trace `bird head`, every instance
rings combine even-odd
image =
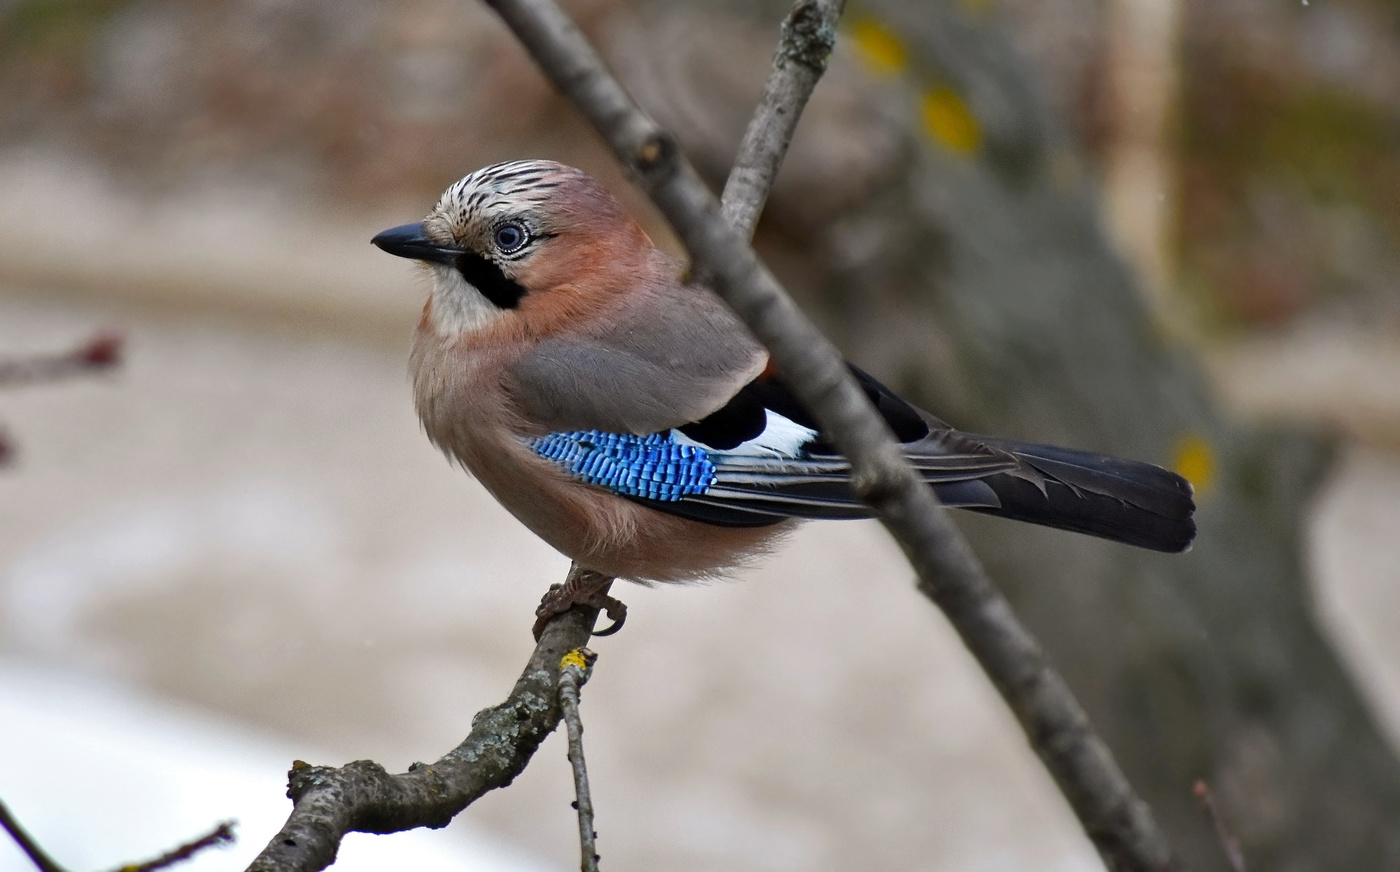
[[[373,244],[391,254],[424,262],[431,271],[433,290],[428,309],[433,325],[442,333],[475,332],[505,319],[515,319],[521,329],[542,329],[583,307],[591,307],[626,290],[631,276],[654,260],[652,242],[612,195],[583,171],[551,161],[531,160],[497,164],[477,170],[450,186],[424,221],[392,228],[374,237]]]

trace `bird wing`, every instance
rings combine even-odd
[[[789,518],[836,519],[869,517],[850,484],[851,465],[826,441],[817,425],[782,380],[767,372],[743,386],[727,403],[701,419],[643,437],[594,432],[554,433],[532,442],[535,450],[581,479],[665,512],[720,526],[767,526]],[[906,402],[853,365],[851,371],[900,442],[912,466],[931,484],[943,504],[1078,532],[1155,550],[1174,552],[1188,548],[1196,533],[1191,485],[1180,476],[1155,465],[1072,450],[961,433]]]
[[[783,381],[770,371],[748,382],[719,408],[701,418],[642,437],[599,428],[552,433],[529,441],[533,449],[585,482],[604,487],[662,511],[722,526],[762,526],[792,517],[833,519],[867,517],[869,513],[850,485],[851,464],[822,437],[820,429]],[[1015,457],[966,437],[903,401],[864,372],[851,368],[878,410],[906,446],[906,453],[917,470],[936,488],[945,505],[996,508],[997,496],[979,478],[1018,467]]]
[[[815,421],[781,378],[769,372],[747,384],[725,406],[703,419],[676,429],[676,439],[705,448],[715,469],[714,481],[705,491],[657,508],[711,523],[745,525],[789,517],[838,519],[870,516],[850,485],[850,462],[829,444]],[[995,508],[997,496],[979,479],[999,472],[1015,470],[1019,464],[1015,457],[964,435],[903,400],[858,367],[847,365],[883,419],[901,442],[912,465],[936,490],[946,506]]]
[[[722,407],[767,365],[767,354],[737,318],[706,288],[669,283],[632,292],[610,309],[567,332],[542,339],[510,369],[508,389],[528,422],[556,432],[593,430],[642,436],[703,419]]]

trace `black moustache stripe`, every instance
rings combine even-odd
[[[527,290],[507,276],[495,262],[474,253],[464,252],[457,257],[455,266],[464,279],[478,290],[489,302],[501,309],[516,309]]]

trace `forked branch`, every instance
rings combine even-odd
[[[421,827],[444,827],[463,809],[490,790],[508,785],[526,766],[537,747],[560,721],[559,687],[562,657],[587,643],[599,613],[588,606],[577,606],[549,622],[511,693],[502,704],[476,713],[468,738],[433,764],[416,763],[405,773],[393,775],[373,761],[357,761],[336,769],[295,762],[289,776],[288,794],[295,806],[286,824],[249,867],[250,872],[318,871],[333,863],[345,832],[390,833]]]

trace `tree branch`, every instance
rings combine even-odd
[[[522,771],[541,742],[558,724],[562,713],[559,700],[560,662],[566,653],[586,645],[598,616],[597,609],[578,605],[549,622],[511,694],[502,704],[478,712],[466,739],[434,764],[415,763],[406,774],[391,775],[373,761],[357,761],[340,768],[312,766],[297,760],[289,774],[288,795],[295,803],[287,823],[249,867],[250,872],[323,869],[333,862],[345,832],[390,833],[424,826],[434,828],[445,826],[460,811],[491,789],[506,786]]]
[[[40,872],[67,872],[58,864],[47,853],[20,824],[4,803],[0,801],[0,825],[11,837]]]
[[[75,349],[61,354],[9,360],[0,360],[0,386],[6,386],[51,381],[96,370],[105,369],[118,365],[121,361],[124,338],[120,332],[105,330],[96,333]]]
[[[189,860],[199,853],[211,847],[231,845],[235,840],[234,830],[235,822],[227,821],[218,825],[210,832],[175,848],[151,860],[138,864],[127,864],[120,867],[114,872],[156,872]]]
[[[1020,624],[930,490],[904,460],[892,436],[848,372],[839,353],[794,304],[748,246],[745,236],[725,221],[718,204],[672,140],[632,102],[575,25],[551,0],[487,0],[517,35],[554,83],[590,120],[662,211],[691,255],[695,272],[714,277],[715,288],[766,346],[793,389],[852,465],[855,488],[893,535],[918,573],[920,590],[940,606],[1001,693],[1110,869],[1148,871],[1176,868],[1176,862],[1147,805],[1138,798],[1061,677],[1049,665],[1035,638]]]
[[[746,238],[751,239],[808,99],[825,70],[836,41],[836,27],[847,0],[798,0],[783,25],[782,34],[771,71],[757,109],[747,128],[721,198],[723,218]]]
[[[155,872],[181,863],[211,847],[228,845],[235,841],[234,822],[228,821],[220,824],[206,834],[181,845],[145,862],[123,864],[115,872]],[[68,872],[65,868],[55,861],[20,824],[4,803],[0,801],[0,828],[10,835],[29,859],[40,872]]]
[[[0,388],[54,381],[99,370],[112,368],[120,364],[123,355],[124,337],[118,331],[104,330],[96,333],[75,349],[59,354],[0,360]],[[0,467],[9,464],[14,458],[15,448],[4,429],[0,426]]]
[[[599,857],[596,848],[597,833],[594,828],[594,814],[582,743],[583,727],[579,710],[579,690],[591,675],[592,667],[597,655],[588,649],[580,648],[566,655],[561,671],[560,696],[568,737],[568,758],[572,768],[576,792],[575,806],[579,823],[582,872],[597,872]]]
[[[1246,864],[1239,841],[1228,828],[1215,802],[1212,790],[1204,780],[1198,780],[1195,784],[1193,790],[1195,797],[1201,805],[1213,827],[1218,840],[1229,864],[1232,872],[1247,872]]]

